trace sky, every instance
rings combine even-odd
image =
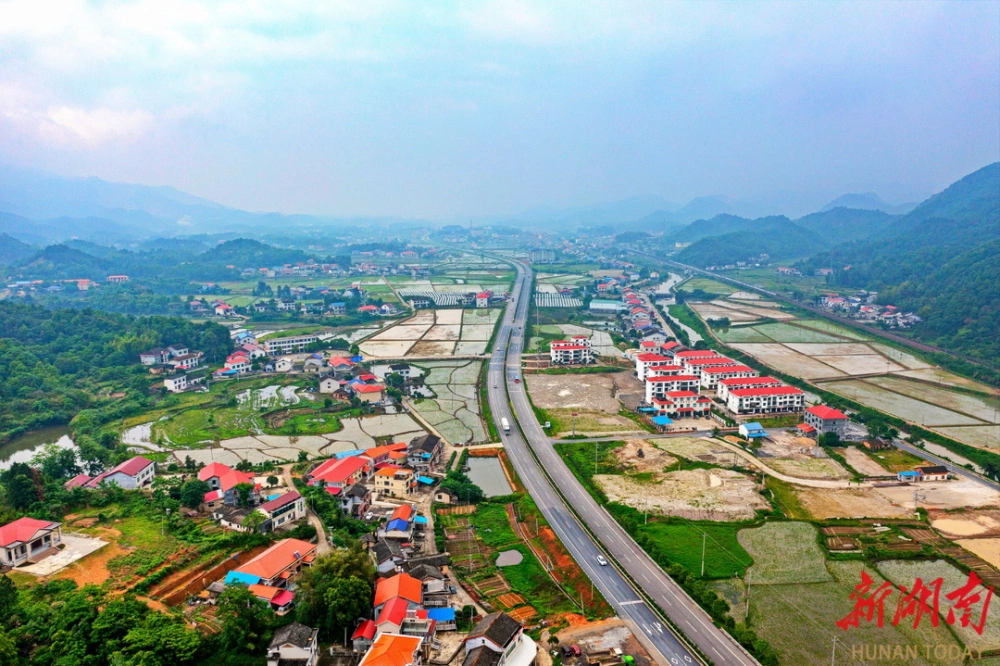
[[[590,2],[314,0],[19,2],[0,2],[0,163],[61,174],[173,187],[246,210],[337,215],[384,215],[437,218],[507,214],[540,206],[575,206],[653,194],[677,202],[714,194],[749,200],[788,195],[823,202],[845,193],[875,191],[892,203],[919,200],[1000,157],[1000,2],[959,2]]]

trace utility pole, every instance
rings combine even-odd
[[[750,602],[751,590],[751,570],[749,567],[747,570],[747,588],[746,607],[744,623],[747,623],[749,619]]]
[[[704,578],[705,574],[705,561],[706,547],[707,533],[703,531],[702,538],[702,547],[701,570],[701,577]]]
[[[835,657],[836,651],[837,637],[835,636],[832,640],[831,664],[831,666],[835,666]]]

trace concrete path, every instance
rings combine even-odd
[[[332,550],[327,537],[323,523],[307,504],[307,521],[316,529],[318,538],[317,551],[317,556],[330,553]],[[288,464],[280,467],[285,485],[290,489],[296,488],[293,481],[291,473],[292,464]]]

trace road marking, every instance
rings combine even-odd
[[[642,604],[646,603],[644,601],[640,599],[635,599],[637,600],[626,601],[628,602],[623,602],[619,605],[623,606],[634,605]]]

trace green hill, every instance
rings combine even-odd
[[[14,264],[31,255],[35,250],[29,245],[20,241],[5,233],[0,233],[0,265]]]
[[[677,256],[678,261],[695,266],[723,265],[752,260],[766,253],[772,260],[795,259],[811,255],[822,245],[822,239],[820,235],[784,218],[763,218],[753,221],[753,228],[701,239],[681,251]]]

